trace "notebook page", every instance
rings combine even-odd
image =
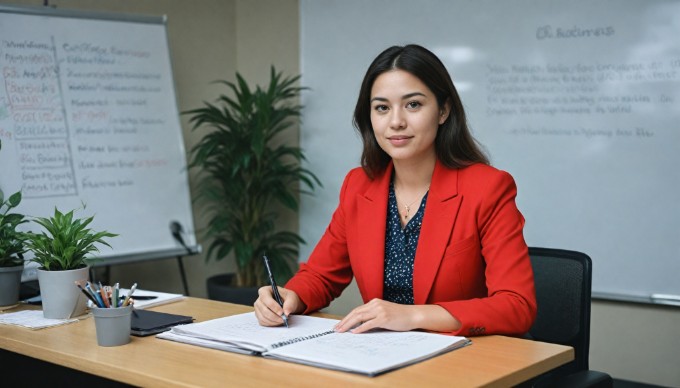
[[[338,321],[337,320],[299,315],[293,315],[289,317],[289,329],[284,326],[274,327],[264,327],[259,324],[254,312],[252,312],[174,327],[171,333],[227,343],[249,350],[261,352],[271,349],[273,344],[284,342],[293,342],[298,343],[297,339],[306,337],[331,330]]]
[[[423,332],[408,332],[376,331],[362,334],[342,333],[335,333],[327,335],[308,341],[300,342],[275,349],[267,352],[264,356],[290,361],[328,368],[370,375],[374,375],[403,366],[408,365],[466,345],[470,342],[466,338]]]

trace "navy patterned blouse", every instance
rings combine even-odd
[[[420,233],[424,211],[428,193],[425,194],[417,211],[402,230],[402,228],[393,184],[390,184],[386,226],[384,276],[384,291],[383,300],[403,304],[413,304],[413,277],[414,259]]]

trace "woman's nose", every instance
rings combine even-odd
[[[391,128],[396,129],[402,129],[406,127],[405,119],[402,112],[398,109],[394,109],[391,113],[390,126]]]

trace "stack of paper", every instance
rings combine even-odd
[[[185,296],[181,294],[176,294],[145,290],[136,289],[132,296],[134,303],[134,307],[137,309],[144,309],[150,307],[183,300]],[[127,296],[130,290],[122,288],[119,291],[119,295],[123,296]],[[88,307],[94,307],[92,303],[88,301]]]
[[[136,289],[132,296],[134,303],[134,307],[137,309],[144,309],[150,307],[183,300],[185,296],[181,294],[176,294],[145,290],[140,289]],[[124,289],[120,288],[120,295],[126,296],[129,292],[129,289]]]
[[[16,312],[4,314],[0,314],[0,324],[8,324],[20,326],[32,329],[39,329],[66,324],[79,321],[76,319],[54,319],[44,318],[42,310],[25,310]]]

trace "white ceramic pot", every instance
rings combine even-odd
[[[8,306],[18,303],[21,281],[21,277],[24,266],[20,265],[21,266],[5,267],[0,267],[0,306]]]
[[[80,268],[80,269],[61,271],[46,271],[38,268],[38,278],[42,302],[43,314],[45,318],[62,319],[67,319],[83,315],[86,309],[87,299],[76,285],[76,281],[83,283],[89,280],[89,267]]]

